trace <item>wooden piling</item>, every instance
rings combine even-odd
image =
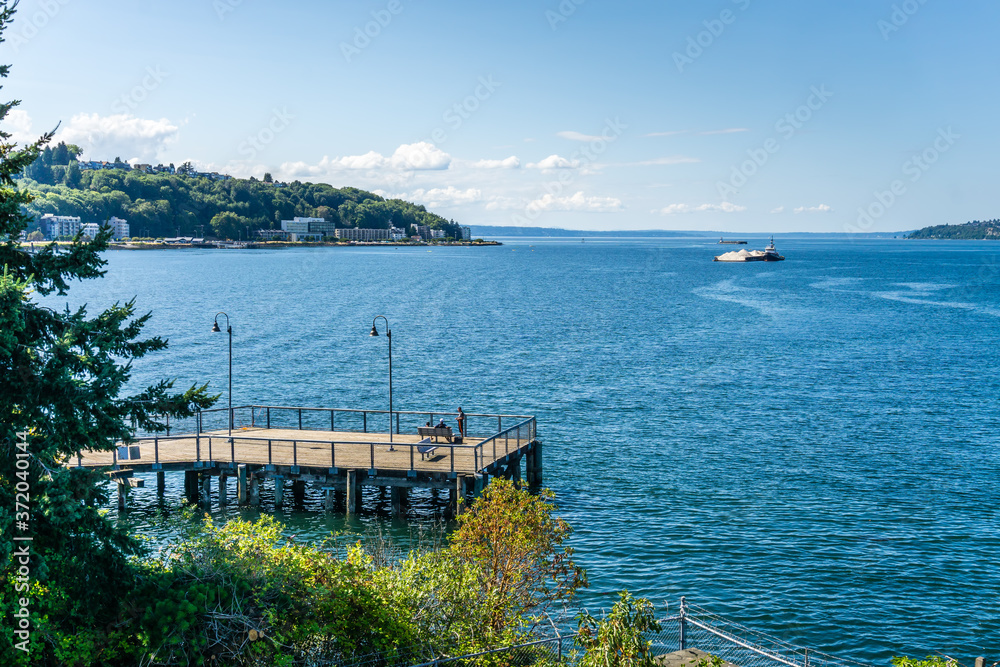
[[[126,479],[118,479],[117,482],[118,510],[126,510],[126,497],[128,484]]]
[[[405,516],[408,493],[409,488],[397,486],[391,486],[391,502],[392,514],[395,516]]]
[[[159,471],[156,473],[157,487],[157,491],[156,491],[158,498],[162,499],[164,497],[165,489],[165,474],[163,471]]]
[[[211,474],[207,472],[201,473],[200,482],[200,487],[199,502],[207,508],[211,506]]]
[[[360,478],[360,471],[356,470],[348,470],[346,477],[346,492],[347,496],[346,500],[347,514],[356,514],[360,512],[362,504]]]
[[[192,504],[197,504],[199,493],[198,485],[199,479],[199,472],[196,470],[186,470],[184,473],[184,490],[185,500]]]
[[[248,480],[247,489],[248,487],[247,500],[249,505],[254,507],[259,506],[260,502],[259,488],[260,484],[260,479],[256,473],[250,473],[248,476]]]
[[[247,486],[247,466],[244,464],[239,464],[237,471],[237,499],[239,505],[246,505],[248,499]]]
[[[336,508],[337,493],[335,489],[328,487],[323,487],[324,495],[324,509],[328,511],[332,511]]]
[[[281,477],[274,477],[274,502],[276,507],[281,507],[284,503],[284,479]]]
[[[534,441],[529,446],[526,455],[526,480],[530,488],[536,489],[541,486],[543,482],[542,477],[542,446],[540,442]]]
[[[220,473],[218,480],[218,489],[219,503],[220,507],[224,507],[228,505],[228,474]]]

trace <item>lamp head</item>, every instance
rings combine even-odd
[[[213,327],[211,331],[214,333],[215,332],[221,332],[221,330],[216,319],[214,322]]]
[[[379,334],[374,324],[373,323],[372,331],[371,329],[370,336],[374,337],[378,337],[380,335]]]

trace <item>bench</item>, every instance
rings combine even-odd
[[[430,437],[427,437],[418,442],[417,450],[421,455],[421,460],[424,460],[427,455],[432,453],[437,449],[437,445],[431,443]]]
[[[418,427],[418,434],[422,437],[434,437],[434,441],[437,442],[439,437],[445,437],[448,443],[452,441],[452,429],[449,427],[442,428],[432,427]]]

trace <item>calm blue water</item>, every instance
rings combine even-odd
[[[707,239],[519,241],[498,248],[110,252],[107,278],[73,287],[68,298],[47,300],[52,304],[89,302],[93,309],[137,296],[139,309],[154,311],[147,332],[170,338],[171,349],[136,365],[138,383],[174,376],[180,386],[207,381],[224,392],[227,358],[225,335],[209,333],[216,310],[228,311],[234,328],[235,402],[384,409],[387,402],[386,340],[368,337],[373,316],[384,313],[392,323],[395,407],[537,414],[545,452],[545,483],[556,492],[560,513],[576,528],[572,544],[593,585],[582,600],[591,607],[610,606],[613,591],[624,587],[661,603],[682,596],[759,630],[827,652],[874,662],[941,651],[968,662],[977,655],[1000,659],[1000,345],[1000,245],[972,242],[781,240],[782,263],[724,264],[710,261],[722,249]],[[351,522],[312,511],[280,513],[301,537],[382,526],[405,540],[406,527],[372,515]],[[139,491],[131,516],[139,530],[164,537],[152,490]],[[430,524],[433,507],[431,498],[415,502],[413,520]],[[172,480],[171,509],[179,504],[180,477]]]

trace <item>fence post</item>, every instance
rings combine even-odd
[[[363,428],[365,433],[367,433],[367,411],[363,412]]]
[[[400,417],[398,411],[396,414],[396,434],[400,434]]]
[[[302,412],[301,407],[298,411],[298,426],[299,430],[302,430]]]
[[[271,427],[270,424],[270,407],[266,407],[266,420],[267,428],[269,431]]]
[[[686,599],[682,596],[680,600],[679,615],[679,650],[686,650]]]

